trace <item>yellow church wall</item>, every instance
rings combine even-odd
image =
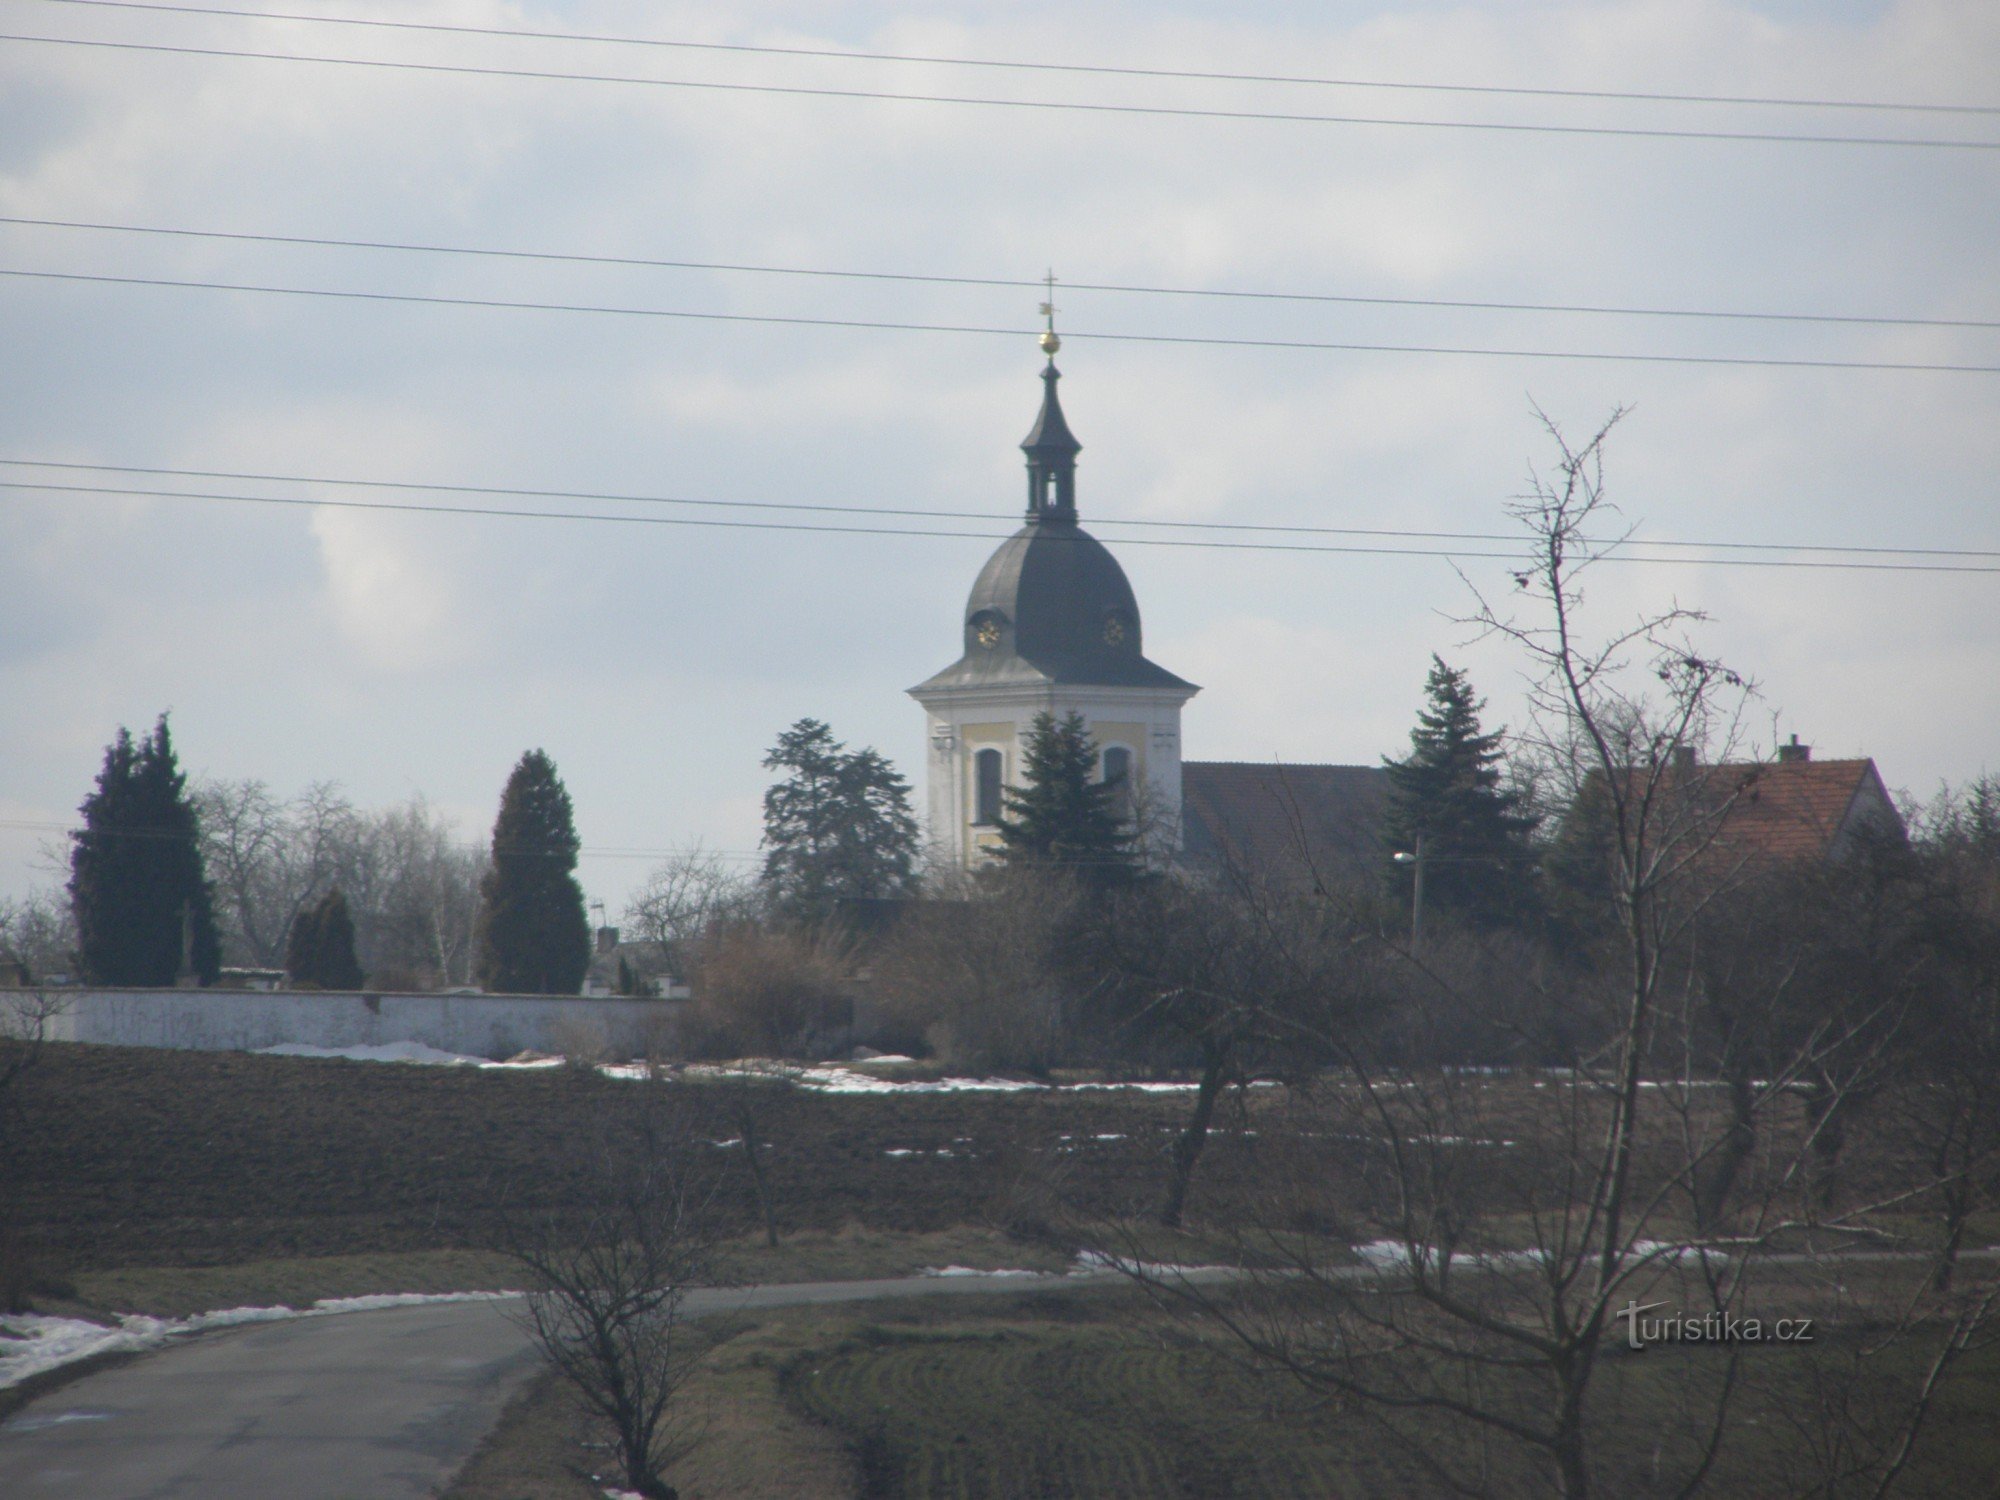
[[[1091,724],[1091,731],[1100,753],[1100,765],[1103,750],[1116,744],[1130,749],[1133,759],[1133,781],[1143,780],[1146,764],[1147,726],[1141,723],[1127,723],[1096,721]]]

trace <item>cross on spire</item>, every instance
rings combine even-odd
[[[1060,339],[1054,328],[1054,315],[1057,310],[1053,302],[1053,289],[1057,279],[1051,267],[1043,277],[1049,298],[1039,305],[1039,311],[1046,321],[1045,330],[1039,340],[1040,346],[1052,361],[1055,354],[1060,348]]]

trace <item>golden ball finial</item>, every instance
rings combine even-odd
[[[1061,339],[1052,329],[1048,329],[1039,336],[1038,343],[1043,352],[1052,358],[1059,350],[1061,346]]]

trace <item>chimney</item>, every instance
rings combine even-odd
[[[609,954],[619,945],[620,931],[616,926],[600,926],[596,931],[596,954],[601,957]]]
[[[1801,744],[1796,733],[1791,736],[1790,744],[1781,744],[1777,751],[1778,762],[1782,764],[1801,763],[1809,762],[1811,757],[1811,746]]]

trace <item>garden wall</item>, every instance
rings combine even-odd
[[[333,1049],[412,1042],[450,1053],[500,1060],[529,1050],[622,1060],[667,1051],[685,1000],[363,992],[266,992],[211,989],[77,989],[42,991],[60,1006],[44,1033],[50,1040],[193,1050],[258,1050],[287,1043]]]

